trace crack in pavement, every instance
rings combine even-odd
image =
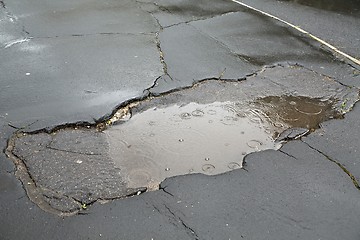
[[[136,0],[134,1],[140,4],[151,4],[157,7],[159,10],[164,11],[170,13],[171,13],[171,11],[165,7],[158,4],[159,3],[153,2],[143,2],[139,0]],[[152,13],[153,13],[153,11],[147,11],[145,12]]]
[[[198,240],[200,239],[198,235],[195,230],[191,227],[179,216],[168,206],[164,203],[161,204],[162,207],[164,207],[164,210],[154,204],[151,204],[146,201],[146,204],[151,206],[160,214],[167,217],[170,221],[171,224],[176,227],[179,227],[183,228],[190,237],[196,240]]]
[[[161,47],[161,42],[159,38],[159,34],[160,34],[159,32],[155,34],[155,39],[157,48],[159,53],[160,59],[160,61],[163,66],[163,70],[165,75],[166,75],[172,80],[173,80],[171,76],[169,75],[168,71],[168,67],[166,62],[165,61],[164,57],[164,53]]]
[[[325,158],[334,163],[339,167],[348,175],[352,182],[355,187],[359,190],[360,190],[360,186],[355,177],[344,165],[334,159],[333,159],[329,156],[321,151],[312,146],[308,143],[304,141],[300,140],[302,142],[306,144],[307,146],[316,151],[320,154],[324,156]]]
[[[209,81],[232,82],[238,82],[245,81],[250,77],[256,76],[257,74],[269,69],[279,66],[283,66],[282,64],[278,63],[279,64],[267,65],[263,66],[261,69],[237,78],[223,78],[224,73],[226,72],[226,68],[220,72],[219,73],[217,77],[213,77],[201,79],[193,79],[193,81],[191,85],[173,88],[169,90],[160,92],[161,93],[152,93],[154,92],[150,91],[159,85],[159,81],[163,79],[165,77],[163,76],[167,76],[171,79],[169,80],[176,81],[168,74],[158,77],[154,82],[153,85],[143,91],[144,93],[148,92],[146,93],[145,98],[139,99],[134,100],[127,104],[126,105],[132,104],[133,103],[142,101],[149,100],[153,97],[159,97],[176,92],[182,91],[188,89],[194,88],[195,87],[199,84]],[[123,108],[124,106],[123,104],[122,107],[117,108],[115,112]]]
[[[187,224],[185,222],[181,217],[175,214],[175,212],[173,212],[165,203],[164,206],[166,209],[172,216],[174,220],[180,222],[182,225],[186,230],[189,234],[191,236],[198,240],[199,238],[199,237],[195,230],[192,228]]]
[[[284,150],[279,149],[278,151],[294,159],[298,159],[296,157],[290,154],[283,151]],[[296,139],[291,139],[287,142],[293,141]]]
[[[178,87],[165,91],[160,92],[162,93],[156,94],[150,91],[159,85],[158,81],[162,79],[165,76],[160,76],[155,80],[153,85],[148,88],[144,90],[144,92],[148,92],[145,98],[139,99],[132,101],[125,105],[128,105],[132,103],[146,100],[150,100],[153,97],[159,97],[176,92],[182,91],[188,89],[194,88],[199,84],[209,81],[218,81],[226,83],[227,82],[239,82],[248,80],[248,78],[253,77],[263,72],[267,69],[271,69],[277,67],[284,67],[284,64],[280,63],[275,63],[277,64],[265,65],[261,68],[251,73],[245,74],[244,76],[240,76],[237,78],[223,78],[224,73],[226,72],[226,68],[220,72],[219,73],[217,77],[213,77],[200,79],[193,79],[193,81],[191,85],[179,87]],[[123,106],[116,109],[114,113],[120,109],[124,107],[124,105],[121,105]],[[290,66],[297,66],[290,63],[287,64]],[[170,79],[170,75],[167,74],[166,77],[167,75]],[[176,81],[172,79],[171,77],[171,80]]]
[[[174,195],[170,192],[166,190],[166,187],[162,187],[160,184],[159,190],[161,190],[172,197],[174,197]]]
[[[149,3],[143,2],[136,0],[135,2],[139,4],[140,6],[138,8],[143,11],[150,14],[155,20],[157,23],[160,29],[160,31],[163,30],[163,27],[160,22],[159,19],[154,16],[154,12],[152,11],[147,11],[142,9],[141,4],[152,4],[160,9],[160,7],[156,4],[158,3],[152,2],[154,3]],[[157,32],[159,32],[158,30]]]
[[[164,75],[170,78],[170,80],[174,80],[173,79],[168,72],[168,67],[166,62],[165,61],[164,57],[164,53],[161,47],[161,42],[159,36],[160,34],[163,30],[164,29],[160,22],[158,18],[154,16],[154,12],[152,11],[146,11],[141,8],[141,6],[139,6],[140,9],[145,12],[149,13],[157,23],[159,27],[159,31],[155,32],[155,40],[157,49],[158,49],[160,61],[163,66],[163,70],[164,74],[163,76],[159,76],[154,82],[153,85],[148,88],[144,90],[144,92],[156,86],[157,86],[158,80],[163,77],[164,77]],[[160,9],[159,5],[158,4],[154,2],[152,4]],[[145,4],[145,2],[143,2],[136,0],[137,3],[141,4]]]

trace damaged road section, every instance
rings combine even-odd
[[[31,200],[32,200],[45,210],[62,215],[70,214],[79,210],[99,199],[113,199],[136,194],[145,189],[133,189],[127,188],[126,184],[119,174],[119,170],[110,159],[108,155],[108,146],[104,134],[94,131],[84,130],[65,129],[51,134],[43,133],[32,135],[23,134],[21,138],[17,137],[11,144],[17,145],[12,150],[12,156],[24,160],[21,162],[17,162],[17,176],[22,180],[24,185]]]
[[[278,66],[265,69],[247,80],[239,81],[204,80],[190,88],[181,89],[139,102],[135,102],[117,112],[113,118],[101,124],[96,128],[90,126],[77,129],[66,128],[49,133],[41,132],[31,134],[19,133],[10,140],[7,152],[17,166],[17,175],[22,181],[30,198],[44,210],[63,215],[76,213],[95,201],[120,198],[138,194],[146,190],[157,189],[161,181],[168,177],[193,173],[216,174],[238,168],[245,169],[243,159],[246,154],[267,149],[277,149],[282,145],[274,140],[286,130],[290,131],[281,140],[287,141],[293,138],[298,138],[320,126],[320,122],[339,117],[343,113],[349,111],[358,99],[358,90],[340,84],[332,79],[297,65]],[[314,122],[306,121],[314,118]]]

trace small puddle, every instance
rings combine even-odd
[[[320,123],[330,118],[338,116],[330,101],[300,97],[282,96],[284,97],[267,97],[258,99],[255,103],[227,102],[216,102],[209,104],[190,103],[185,105],[173,105],[162,108],[151,108],[132,116],[131,120],[112,127],[106,131],[110,144],[110,155],[117,166],[121,169],[121,173],[130,188],[145,187],[156,189],[159,183],[168,177],[193,173],[200,173],[211,175],[222,173],[243,167],[243,159],[246,154],[267,149],[277,149],[282,145],[275,140],[284,130],[291,128],[300,128],[313,129],[318,128]]]

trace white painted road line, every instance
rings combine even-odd
[[[260,13],[264,15],[279,21],[291,27],[315,40],[320,43],[326,46],[335,52],[341,55],[351,61],[360,66],[360,60],[353,57],[336,48],[336,47],[314,35],[295,25],[277,17],[273,15],[258,9],[246,4],[236,0],[232,0],[232,1],[245,7]]]

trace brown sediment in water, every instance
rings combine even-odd
[[[320,127],[321,123],[327,120],[335,118],[340,118],[343,116],[334,106],[335,99],[324,100],[300,96],[269,96],[259,99],[253,103],[256,108],[262,109],[268,120],[275,126],[279,127],[278,134],[289,128],[305,128],[311,131]]]

